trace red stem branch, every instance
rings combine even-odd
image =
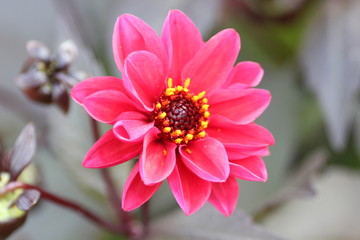
[[[142,231],[142,237],[144,238],[149,234],[150,226],[150,222],[149,205],[150,205],[148,200],[147,202],[145,202],[141,208],[141,212],[142,226],[143,226]]]
[[[121,209],[121,200],[118,194],[116,187],[109,171],[107,168],[102,168],[104,169],[100,169],[100,172],[105,185],[108,196],[111,204],[114,210],[119,221],[123,223],[124,227],[123,227],[126,234],[129,236],[133,235],[132,231],[131,222],[131,218],[129,214]],[[98,128],[98,124],[94,119],[90,118],[91,123],[91,127],[94,141],[95,143],[100,137],[100,133]]]
[[[49,201],[64,207],[70,209],[74,210],[84,216],[85,218],[107,230],[111,231],[118,234],[124,234],[126,230],[121,227],[112,224],[112,223],[108,222],[89,210],[75,202],[56,195],[45,190],[37,186],[32,186],[34,185],[27,184],[20,182],[11,182],[0,190],[0,196],[13,191],[17,189],[31,189],[39,191],[41,195],[41,197]]]

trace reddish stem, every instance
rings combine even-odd
[[[126,212],[121,210],[121,200],[118,194],[116,193],[118,192],[115,185],[110,173],[108,169],[106,168],[102,168],[104,169],[100,169],[100,172],[106,188],[108,196],[114,210],[120,222],[124,223],[124,229],[125,233],[129,236],[133,235],[131,223],[131,219],[130,215]],[[98,124],[94,119],[90,118],[91,123],[91,127],[94,141],[95,143],[100,137],[100,133],[99,131]]]
[[[150,220],[149,207],[150,205],[148,200],[147,202],[145,202],[141,208],[141,215],[143,228],[142,231],[142,237],[144,238],[149,234]]]
[[[13,191],[17,189],[31,189],[39,191],[41,195],[41,197],[49,201],[62,206],[66,208],[74,210],[83,215],[87,219],[100,226],[107,230],[111,231],[118,234],[124,234],[126,230],[121,227],[112,224],[112,223],[108,222],[89,210],[79,204],[51,193],[37,186],[32,186],[34,185],[27,184],[20,182],[11,182],[0,190],[0,196]]]

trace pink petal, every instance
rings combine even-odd
[[[154,126],[154,122],[147,122],[143,120],[121,120],[116,122],[113,129],[116,136],[117,137],[121,140],[125,141],[126,142],[137,142],[142,141],[142,140],[147,132]]]
[[[223,86],[225,88],[235,84],[240,87],[243,88],[254,87],[256,86],[261,82],[264,72],[262,68],[259,64],[255,62],[245,61],[246,62],[241,62],[236,65],[232,70]]]
[[[253,146],[237,144],[225,143],[224,145],[228,155],[229,159],[229,160],[236,159],[245,158],[251,156],[267,156],[269,155],[269,151],[268,146]]]
[[[83,166],[87,168],[101,168],[110,167],[124,162],[129,160],[139,154],[143,145],[139,143],[126,143],[122,142],[115,137],[112,130],[109,130],[93,145],[86,155],[83,162]]]
[[[171,63],[169,77],[171,77],[175,86],[182,84],[181,80],[181,71],[185,65],[196,53],[199,50],[203,43],[201,35],[199,31],[192,21],[182,12],[178,10],[171,10],[168,15],[165,21],[162,32],[162,38],[163,42],[166,47],[170,52]]]
[[[225,149],[222,143],[213,138],[208,137],[203,139],[195,141],[190,142],[188,145],[184,145],[179,148],[182,160],[187,167],[202,179],[213,182],[224,182],[227,178],[229,174],[229,163],[227,154]]]
[[[168,142],[163,142],[158,136],[160,130],[154,128],[145,135],[144,141],[143,150],[139,160],[140,166],[140,173],[141,177],[146,185],[157,183],[162,181],[168,177],[171,173],[175,167],[176,159],[175,151],[176,145],[172,143]]]
[[[226,182],[220,183],[212,183],[212,190],[211,194],[209,198],[209,202],[224,215],[226,216],[230,216],[233,212],[235,209],[238,199],[239,191],[239,187],[237,182],[235,178],[231,177],[229,177]]]
[[[84,107],[88,114],[98,121],[105,123],[113,124],[116,119],[120,113],[128,111],[139,111],[135,106],[134,101],[129,98],[121,92],[113,90],[104,90],[95,93],[86,98],[83,103]]]
[[[126,59],[124,67],[124,72],[126,75],[125,80],[125,84],[134,95],[138,99],[144,104],[145,108],[149,110],[153,110],[155,104],[165,88],[165,79],[166,77],[164,73],[163,66],[158,57],[152,53],[145,51],[136,51],[138,52],[131,53]]]
[[[121,140],[125,142],[133,142],[142,141],[146,133],[153,127],[154,123],[153,121],[150,121],[150,115],[140,112],[128,111],[129,112],[124,112],[119,115],[118,116],[115,121],[116,122],[113,129],[115,136]]]
[[[233,160],[230,162],[231,176],[244,180],[253,181],[259,181],[266,182],[268,177],[266,167],[264,162],[261,158],[256,156],[246,158],[237,160]]]
[[[190,215],[194,213],[202,207],[206,202],[211,192],[211,183],[200,178],[193,173],[188,169],[184,165],[181,160],[178,160],[174,170],[168,178],[168,182],[176,200],[186,215]]]
[[[217,114],[221,115],[236,123],[241,124],[245,124],[250,123],[256,120],[256,118],[260,116],[268,106],[271,99],[271,95],[269,91],[261,89],[246,89],[242,90],[236,89],[222,89],[219,91],[217,91],[209,96],[209,100],[211,107],[211,111],[212,115]]]
[[[150,186],[144,184],[142,180],[141,179],[139,172],[139,164],[137,163],[134,167],[129,176],[125,184],[123,192],[122,201],[122,206],[123,210],[128,211],[134,210],[150,199],[153,194],[154,194],[161,184],[161,183],[154,184]]]
[[[191,80],[190,88],[192,92],[197,93],[204,91],[210,92],[212,90],[217,88],[222,85],[233,66],[237,57],[240,47],[240,38],[236,31],[232,29],[227,29],[218,33],[206,42],[193,58],[186,64],[182,72],[182,79],[190,78]]]
[[[207,134],[212,137],[215,138],[221,142],[226,146],[227,143],[238,144],[242,145],[255,146],[266,146],[274,144],[274,139],[272,135],[268,130],[263,127],[253,123],[244,125],[237,125],[223,117],[219,116],[215,116],[210,118],[210,122],[209,126],[206,130]]]
[[[73,87],[71,91],[71,95],[74,100],[80,104],[82,104],[85,98],[96,92],[104,90],[114,90],[126,93],[122,80],[114,77],[93,77],[80,82]]]
[[[113,50],[115,61],[120,71],[123,72],[123,66],[125,59],[130,53],[141,50],[145,50],[153,53],[157,55],[166,68],[168,63],[167,56],[164,46],[160,39],[154,30],[142,20],[130,14],[125,14],[120,16],[117,20],[114,28],[113,37]]]

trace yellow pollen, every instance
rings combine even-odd
[[[207,98],[203,98],[202,101],[203,104],[207,104],[208,103],[208,99]]]
[[[156,110],[159,110],[160,109],[162,105],[158,102],[155,107],[156,107]]]
[[[201,121],[201,125],[203,128],[207,128],[208,126],[208,121]]]
[[[194,137],[194,135],[192,134],[188,134],[185,136],[185,140],[188,141],[192,140]]]
[[[175,88],[167,88],[165,91],[165,95],[167,96],[171,96],[175,94]]]
[[[164,119],[166,116],[167,115],[166,112],[160,112],[158,115],[159,120],[160,119]]]
[[[188,148],[186,148],[185,151],[190,154],[193,152]]]
[[[172,88],[173,84],[173,79],[172,78],[168,78],[168,88]]]
[[[204,138],[206,134],[205,131],[203,131],[197,134],[198,139],[199,138]]]
[[[199,99],[205,96],[206,92],[207,91],[203,91],[201,92],[196,96],[199,98]]]
[[[209,118],[210,114],[210,112],[209,111],[205,111],[203,115],[205,118]]]
[[[188,88],[190,84],[190,78],[187,78],[184,83],[184,88]]]
[[[178,129],[174,131],[170,134],[172,137],[176,137],[183,136],[183,134],[181,130]]]
[[[179,144],[184,140],[182,138],[178,138],[173,141],[177,144]]]
[[[207,104],[205,104],[201,106],[201,110],[207,111],[209,109],[209,105]]]
[[[167,154],[167,150],[165,148],[163,151],[163,155],[166,156]]]
[[[195,102],[199,100],[199,97],[197,96],[193,96],[192,99],[193,102]]]
[[[176,90],[179,92],[183,90],[183,87],[179,85],[179,86],[176,87]]]
[[[163,132],[166,133],[167,133],[171,132],[171,127],[165,127],[164,129],[163,127]]]

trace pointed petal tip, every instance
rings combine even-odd
[[[234,177],[229,177],[225,183],[213,183],[212,186],[212,192],[208,200],[217,210],[225,216],[229,216],[232,214],[236,207],[237,201],[238,203],[239,187],[237,181]]]
[[[99,166],[99,165],[90,159],[87,159],[86,156],[82,163],[82,166],[85,168],[95,168],[93,169],[98,168],[102,168],[100,167]]]
[[[199,210],[195,210],[193,209],[194,210],[186,209],[182,209],[184,213],[186,216],[190,216],[197,212]]]
[[[253,156],[242,159],[236,160],[231,160],[230,165],[231,172],[231,176],[240,179],[248,181],[251,181],[266,182],[268,178],[268,175],[265,163],[262,158],[261,158],[257,156]]]
[[[188,19],[188,17],[185,13],[178,9],[173,9],[169,11],[168,14],[168,18],[174,17],[178,17],[176,18],[180,17],[180,18],[184,17]]]
[[[268,178],[268,174],[266,168],[265,171],[262,176],[259,176],[259,181],[262,182],[267,182]]]
[[[222,208],[217,208],[217,209],[222,215],[226,217],[230,217],[234,211],[236,209]]]
[[[137,208],[138,207],[131,206],[125,203],[127,203],[123,198],[122,204],[122,208],[121,206],[122,210],[123,210],[127,212],[131,211]]]
[[[122,201],[122,208],[121,206],[122,210],[123,210],[127,212],[134,210],[138,207],[136,206],[127,204],[127,201]]]
[[[239,48],[240,48],[241,41],[239,33],[234,29],[232,28],[229,28],[222,30],[222,34],[227,35],[228,38],[233,38]]]

